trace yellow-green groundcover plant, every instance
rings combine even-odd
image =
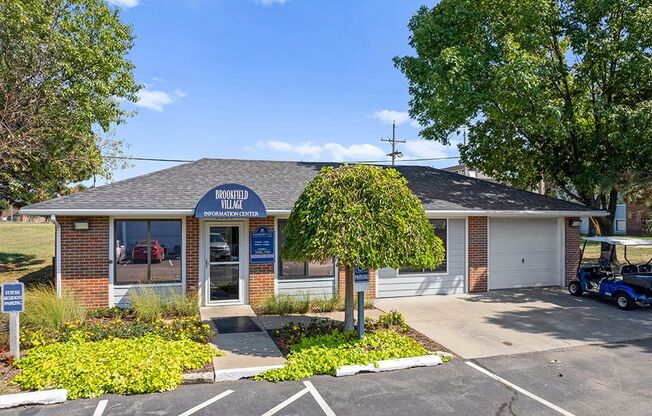
[[[291,352],[287,358],[287,365],[281,368],[269,370],[258,376],[254,379],[274,382],[279,381],[298,380],[320,374],[334,374],[336,369],[346,365],[366,365],[371,363],[375,364],[381,360],[414,357],[428,354],[426,349],[412,338],[398,333],[392,330],[383,330],[369,334],[361,340],[356,338],[356,333],[352,331],[341,332],[337,331],[331,334],[305,338],[291,348]]]
[[[61,388],[68,389],[68,399],[96,397],[106,393],[125,394],[138,394],[164,391],[173,389],[181,383],[183,370],[201,368],[211,360],[213,356],[223,354],[209,345],[197,343],[186,339],[169,341],[155,335],[148,335],[140,338],[128,339],[111,338],[95,342],[85,341],[82,337],[74,338],[67,342],[56,343],[31,349],[25,357],[17,361],[15,365],[22,371],[12,381],[27,390],[41,390],[51,388]]]

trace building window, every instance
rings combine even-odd
[[[307,262],[285,261],[281,259],[279,253],[279,269],[278,274],[280,277],[291,278],[324,277],[334,277],[334,260],[332,259],[322,262]],[[285,229],[287,225],[287,220],[278,220],[278,229],[279,247],[282,247],[285,239]]]
[[[412,274],[435,273],[445,273],[447,270],[447,219],[431,219],[430,221],[436,236],[442,240],[445,255],[442,263],[434,269],[427,268],[425,269],[409,268],[407,267],[399,269],[399,274]]]
[[[181,220],[115,220],[115,284],[164,283],[181,283],[182,257],[182,225]]]

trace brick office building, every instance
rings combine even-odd
[[[321,263],[300,263],[282,260],[278,254],[286,222],[293,205],[307,183],[318,173],[323,163],[204,159],[25,207],[22,212],[29,215],[48,215],[56,225],[56,263],[57,289],[75,292],[87,306],[126,305],[130,292],[145,287],[196,294],[201,305],[254,304],[275,294],[326,296],[344,292],[344,274],[334,258]],[[446,248],[446,261],[435,270],[394,269],[388,268],[372,271],[369,297],[413,296],[475,292],[516,287],[563,286],[573,277],[579,257],[579,216],[605,214],[592,211],[584,206],[429,167],[403,166],[397,168],[406,178],[411,189],[422,201],[426,213]]]

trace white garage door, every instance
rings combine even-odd
[[[497,289],[544,286],[559,286],[561,282],[561,269],[560,258],[561,248],[558,222],[556,218],[552,219],[490,218],[489,224],[488,277],[488,286],[490,290]]]

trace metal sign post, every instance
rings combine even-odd
[[[24,312],[24,296],[25,292],[23,283],[16,282],[14,283],[4,283],[2,286],[2,292],[1,305],[2,313],[9,313],[10,317],[9,338],[10,352],[16,360],[20,358],[20,346],[19,341],[20,337],[19,332],[19,313]]]
[[[358,338],[361,339],[364,337],[364,292],[369,290],[369,269],[363,269],[358,266],[354,267],[354,291],[357,292],[358,298]]]

